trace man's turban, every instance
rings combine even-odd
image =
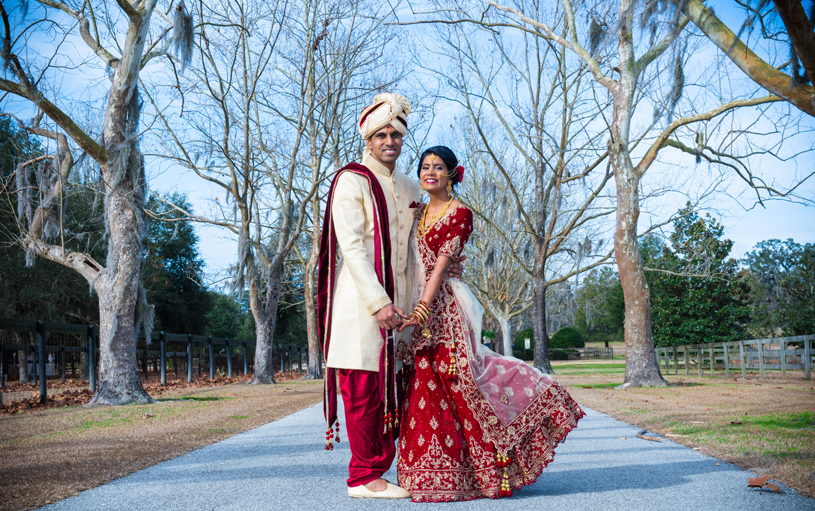
[[[365,140],[371,137],[374,133],[385,126],[389,125],[404,136],[407,132],[407,115],[411,112],[411,107],[406,98],[400,95],[391,93],[381,93],[376,96],[372,105],[363,109],[359,122],[359,132]]]

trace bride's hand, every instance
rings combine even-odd
[[[406,319],[398,329],[398,332],[401,332],[406,328],[410,326],[418,326],[420,325],[419,320],[413,317],[410,317]]]

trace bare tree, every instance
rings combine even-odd
[[[320,188],[333,167],[346,156],[353,121],[344,125],[365,89],[356,88],[365,72],[361,64],[379,60],[384,49],[383,42],[373,38],[382,13],[366,12],[361,3],[307,1],[293,6],[282,1],[275,4],[248,2],[224,2],[210,7],[206,17],[219,29],[202,31],[199,47],[203,65],[189,68],[193,76],[186,83],[186,98],[192,112],[180,120],[155,110],[172,142],[165,147],[166,155],[225,192],[226,201],[216,201],[211,214],[187,218],[224,227],[238,237],[238,259],[234,272],[234,290],[249,289],[249,303],[256,323],[258,346],[256,353],[254,383],[273,383],[272,346],[284,269],[287,264],[303,265],[302,274],[309,335],[309,378],[320,378],[319,351],[313,300],[314,269],[319,246]],[[309,222],[313,228],[310,255],[304,240]]]
[[[504,20],[494,22],[480,15],[469,15],[456,5],[441,23],[438,11],[431,14],[435,19],[417,23],[449,24],[453,27],[445,37],[447,47],[444,57],[454,61],[443,88],[456,94],[444,96],[463,106],[471,132],[465,144],[472,147],[468,161],[471,166],[484,170],[485,185],[501,190],[495,199],[506,202],[514,213],[512,224],[506,225],[495,214],[501,211],[500,205],[483,201],[473,205],[476,215],[489,225],[492,245],[506,248],[498,258],[512,258],[517,265],[530,280],[533,330],[535,338],[535,366],[546,373],[552,373],[548,352],[546,297],[550,287],[611,258],[610,246],[603,256],[590,259],[588,253],[597,251],[600,240],[592,241],[582,265],[567,267],[557,259],[582,246],[587,226],[612,212],[613,208],[603,191],[612,176],[607,160],[609,151],[602,145],[603,130],[590,129],[593,124],[603,125],[602,113],[609,100],[595,95],[588,77],[588,65],[530,31],[507,31]],[[543,16],[546,6],[534,4],[532,16]],[[517,224],[517,230],[505,229]]]
[[[172,33],[174,48],[182,63],[190,57],[183,51],[192,40],[192,18],[182,3],[166,5],[168,11],[175,8],[175,22],[162,13],[163,28],[150,31],[157,0],[138,1],[118,0],[115,7],[105,2],[79,2],[75,5],[51,0],[38,0],[44,16],[32,23],[21,23],[26,14],[23,6],[17,14],[19,22],[13,23],[4,5],[0,4],[4,30],[2,50],[3,62],[14,79],[0,79],[0,89],[27,102],[38,111],[31,123],[19,123],[31,135],[55,141],[57,148],[43,167],[37,159],[22,163],[17,170],[20,234],[19,243],[32,256],[43,257],[73,269],[85,278],[99,297],[100,319],[100,359],[97,391],[91,403],[115,405],[151,401],[141,384],[137,371],[135,347],[140,323],[149,331],[152,327],[152,314],[140,281],[141,245],[144,217],[145,176],[143,159],[139,146],[139,123],[141,107],[138,84],[141,70],[156,57],[165,56],[172,62],[168,34]],[[72,143],[98,164],[104,184],[105,224],[107,236],[107,259],[104,266],[86,253],[72,251],[65,246],[63,218],[65,187],[75,163]],[[62,101],[60,96],[61,72],[73,66],[66,64],[77,51],[73,43],[77,39],[83,40],[88,52],[112,71],[102,127],[98,137],[81,127],[70,111],[70,100]],[[35,51],[31,46],[34,39],[49,31],[58,33],[50,55],[43,53],[40,40]],[[81,57],[76,69],[91,77],[97,68]]]
[[[484,153],[466,154],[470,174],[481,176],[481,182],[465,181],[460,197],[473,210],[479,212],[475,218],[474,232],[468,245],[468,270],[465,275],[465,280],[476,293],[485,310],[499,323],[502,334],[502,353],[509,356],[513,353],[513,342],[511,321],[528,311],[533,304],[531,289],[531,275],[520,262],[533,260],[531,239],[526,233],[514,202],[509,199],[509,195],[500,176],[490,175],[491,166],[480,157]],[[496,233],[500,229],[504,235]]]
[[[578,41],[585,34],[577,29],[573,3],[569,0],[560,0],[568,30],[557,34],[546,24],[532,18],[515,8],[501,6],[491,1],[491,5],[514,16],[523,22],[519,29],[536,31],[539,37],[555,42],[576,55],[588,66],[596,83],[606,89],[613,102],[608,148],[617,190],[617,211],[615,235],[615,255],[625,298],[627,360],[624,386],[662,386],[666,384],[659,371],[654,351],[650,319],[650,297],[639,252],[637,233],[641,199],[640,188],[643,176],[655,160],[661,148],[680,145],[670,144],[669,139],[688,125],[709,121],[740,107],[754,106],[781,100],[775,96],[751,97],[721,101],[726,92],[719,89],[716,105],[706,111],[683,117],[673,115],[682,93],[684,78],[682,46],[677,44],[689,20],[682,12],[683,1],[678,4],[621,0],[612,7],[588,4],[579,6],[586,9],[586,18],[591,24],[587,35],[589,50]],[[673,60],[673,82],[665,100],[654,99],[655,110],[654,121],[645,131],[655,128],[659,119],[665,119],[667,126],[657,132],[636,164],[632,161],[637,143],[646,139],[631,133],[637,99],[646,86],[658,91],[660,66],[651,64]],[[750,185],[777,197],[785,194],[743,175]],[[723,156],[719,161],[732,167],[739,155],[718,152]],[[698,156],[708,147],[703,133],[697,130]],[[616,49],[606,51],[606,46],[612,47],[611,39],[616,37]],[[698,103],[707,107],[712,101],[707,99]],[[665,54],[673,46],[673,54]],[[743,134],[748,131],[735,130]]]

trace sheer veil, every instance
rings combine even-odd
[[[468,360],[476,385],[503,424],[508,425],[519,416],[552,385],[553,380],[547,375],[517,358],[497,354],[481,343],[481,327],[484,313],[484,309],[467,285],[459,280],[450,278],[447,282],[451,285],[464,325]],[[416,236],[411,236],[411,255],[413,267],[412,290],[412,305],[415,306],[422,295],[425,285],[425,272]],[[460,358],[459,367],[463,365]]]

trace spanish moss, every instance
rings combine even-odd
[[[187,10],[182,0],[175,9],[173,24],[174,22],[173,34],[172,39],[174,52],[176,57],[180,62],[183,70],[190,64],[193,52],[194,32],[194,27],[192,15]]]

